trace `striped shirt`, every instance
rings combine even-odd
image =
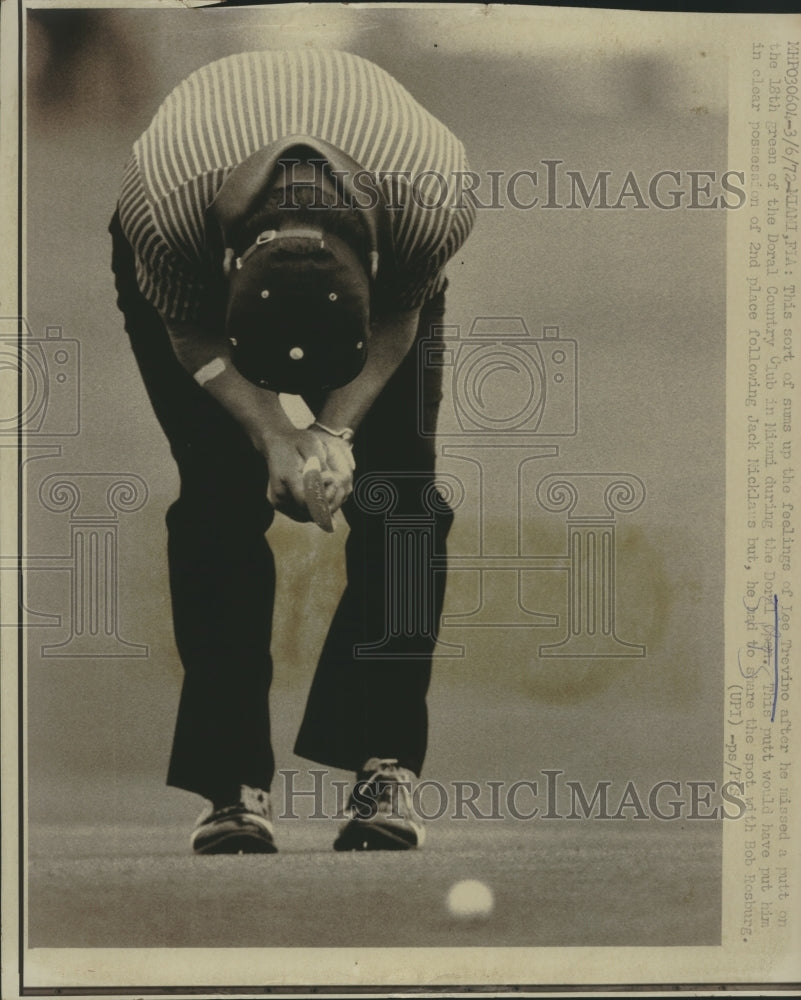
[[[445,284],[444,266],[467,238],[474,222],[475,208],[459,193],[454,177],[468,170],[462,143],[385,71],[359,56],[332,50],[302,49],[243,53],[218,60],[194,72],[167,97],[136,144],[125,170],[119,205],[121,225],[134,250],[139,288],[166,319],[192,322],[205,316],[221,263],[209,261],[204,234],[204,214],[231,170],[259,149],[295,134],[322,139],[342,150],[376,178],[390,209],[397,264],[397,308],[415,308],[437,293]]]

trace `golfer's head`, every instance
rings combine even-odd
[[[359,208],[350,207],[327,170],[318,163],[293,163],[290,172],[282,160],[261,201],[231,233],[232,248],[227,249],[228,300],[226,326],[233,364],[249,380],[272,391],[303,394],[340,387],[356,377],[365,363],[370,326],[371,242]]]

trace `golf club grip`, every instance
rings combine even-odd
[[[333,532],[333,522],[325,493],[325,489],[320,469],[319,459],[308,459],[304,467],[303,474],[304,498],[310,515],[315,523],[323,530],[327,532]]]

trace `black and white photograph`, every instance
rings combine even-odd
[[[2,13],[6,261],[0,308],[2,517],[4,996],[242,994],[495,989],[521,995],[550,987],[785,988],[799,981],[797,699],[798,483],[798,17],[457,4],[8,3]]]

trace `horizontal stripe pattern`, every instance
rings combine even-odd
[[[189,322],[204,315],[211,278],[204,237],[204,214],[229,172],[254,152],[289,135],[301,134],[327,141],[343,150],[371,173],[407,172],[410,176],[380,181],[386,199],[402,207],[391,212],[399,276],[398,307],[416,308],[444,287],[444,266],[471,233],[475,211],[471,203],[453,204],[457,188],[451,175],[468,169],[462,143],[385,71],[359,56],[332,50],[302,49],[243,53],[218,60],[194,72],[168,96],[139,140],[125,169],[119,205],[122,226],[136,253],[138,282],[147,299],[167,318]],[[438,176],[452,180],[444,190]]]

